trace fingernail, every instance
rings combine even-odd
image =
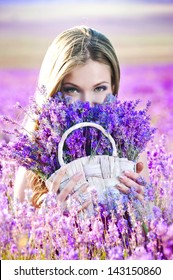
[[[117,184],[116,185],[115,187],[119,189],[120,188],[122,188],[121,185]]]
[[[130,175],[131,173],[131,172],[127,170],[125,171],[124,172],[125,175]]]
[[[87,181],[85,184],[84,182],[81,186],[81,188],[88,188],[89,187],[89,183]]]
[[[81,178],[83,175],[83,173],[76,173],[74,176],[76,179]]]
[[[126,179],[126,177],[121,175],[120,177],[119,175],[119,180],[121,181],[122,179],[122,181]]]

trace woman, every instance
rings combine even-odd
[[[72,101],[72,102],[78,100],[88,101],[92,104],[98,103],[102,103],[108,94],[118,95],[120,75],[119,63],[113,47],[109,40],[102,34],[90,28],[83,26],[69,29],[57,36],[48,49],[42,64],[40,72],[38,84],[39,86],[43,85],[46,87],[47,97],[52,97],[57,91],[61,91],[66,96],[70,96]],[[24,199],[24,194],[26,189],[32,187],[33,191],[33,197],[32,201],[35,206],[39,206],[44,196],[48,191],[45,183],[37,176],[23,168],[19,168],[15,183],[14,196],[22,202]],[[143,199],[143,185],[138,183],[139,175],[133,172],[126,172],[119,179],[123,185],[120,184],[116,187],[121,191],[125,193],[129,192],[131,187],[135,187],[138,194],[139,199]],[[75,174],[66,186],[57,196],[58,201],[63,204],[71,193],[77,183],[81,178],[81,174]],[[58,188],[65,173],[65,168],[62,168],[60,174],[54,177],[52,184],[56,185]],[[137,164],[137,172],[142,171],[143,167],[142,161]],[[83,208],[87,207],[90,202],[89,200],[82,205]],[[37,97],[37,102],[42,104],[43,100],[39,97]],[[85,192],[88,186],[84,184],[82,191]],[[75,192],[72,196],[77,197],[79,193]]]

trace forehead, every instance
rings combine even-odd
[[[68,74],[66,76],[64,79],[64,83],[66,82],[78,84],[81,82],[79,81],[84,81],[89,82],[96,83],[104,81],[111,82],[111,70],[110,66],[100,62],[94,61],[90,59],[84,64],[75,66],[73,70]]]

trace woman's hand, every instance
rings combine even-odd
[[[130,188],[134,187],[137,194],[137,198],[141,201],[143,201],[144,197],[144,190],[146,183],[145,185],[145,180],[141,180],[141,176],[139,174],[143,169],[143,164],[142,162],[138,162],[136,166],[136,173],[131,171],[124,171],[123,175],[119,176],[119,180],[121,184],[116,185],[117,189],[126,194],[130,193]]]
[[[63,208],[69,210],[71,203],[75,200],[79,205],[78,212],[82,211],[88,207],[91,202],[91,199],[86,199],[88,200],[83,199],[83,196],[87,195],[87,189],[89,185],[87,182],[82,184],[80,188],[78,190],[74,191],[74,190],[76,186],[80,181],[83,175],[82,173],[77,173],[72,176],[69,181],[64,188],[60,191],[60,185],[63,178],[66,172],[66,167],[62,167],[56,175],[56,171],[51,178],[46,181],[46,185],[48,185],[48,187],[49,191],[56,190],[57,194],[57,200],[61,205]]]

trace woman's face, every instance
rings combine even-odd
[[[62,91],[65,96],[70,96],[74,102],[75,101],[80,100],[84,102],[88,102],[92,105],[96,103],[102,103],[105,99],[108,94],[112,93],[111,78],[111,71],[110,66],[99,62],[94,61],[90,59],[83,65],[79,65],[74,68],[64,79],[62,85]]]

